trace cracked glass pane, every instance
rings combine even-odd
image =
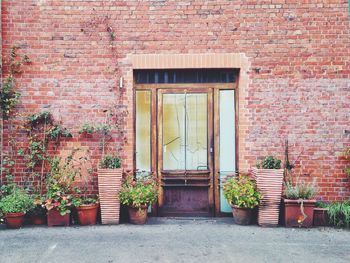
[[[186,170],[207,170],[207,117],[208,119],[207,110],[207,93],[202,93],[200,94],[187,94],[186,99]]]
[[[136,91],[136,168],[141,171],[151,171],[151,91]]]
[[[164,94],[163,97],[163,170],[185,170],[185,94]]]
[[[208,163],[207,160],[207,93],[202,93],[192,94],[163,94],[163,170],[207,170]]]

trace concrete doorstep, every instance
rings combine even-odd
[[[341,229],[327,228],[316,228],[304,229],[277,227],[273,228],[266,228],[255,226],[240,226],[233,223],[232,218],[150,218],[147,224],[142,226],[128,224],[112,225],[100,225],[83,227],[79,226],[63,227],[37,227],[27,226],[18,230],[6,230],[2,226],[0,230],[0,263],[29,262],[101,262],[105,263],[128,262],[202,262],[328,262],[350,262],[350,231]]]

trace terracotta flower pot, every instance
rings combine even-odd
[[[316,200],[296,200],[284,199],[284,211],[285,213],[284,218],[284,222],[286,227],[311,227],[313,223],[314,208],[315,206]]]
[[[316,226],[329,226],[329,225],[328,212],[327,214],[328,209],[326,208],[314,208],[314,212],[313,225]]]
[[[101,209],[101,218],[102,224],[119,224],[120,212],[120,202],[117,197],[119,191],[121,186],[122,174],[122,168],[117,169],[97,169],[98,179],[99,197]]]
[[[133,224],[142,225],[146,223],[147,219],[147,211],[148,207],[147,206],[143,206],[140,208],[128,207],[128,211],[130,222]]]
[[[240,208],[234,205],[231,205],[233,217],[235,223],[241,225],[247,225],[251,224],[253,215],[253,209],[249,208]]]
[[[13,229],[17,229],[21,228],[23,224],[24,218],[25,213],[21,212],[22,213],[11,213],[5,214],[6,224],[7,228]]]
[[[46,224],[46,217],[43,215],[30,215],[30,219],[29,217],[30,224],[35,225],[42,225]]]
[[[88,205],[82,205],[78,207],[76,207],[77,213],[78,221],[80,225],[95,225],[97,220],[97,216],[99,204],[90,204]]]
[[[49,227],[54,226],[69,226],[70,222],[70,214],[68,213],[62,216],[59,211],[55,208],[50,210],[47,213],[47,223]]]

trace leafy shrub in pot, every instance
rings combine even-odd
[[[61,162],[61,158],[55,158],[50,162],[51,167],[51,171],[46,184],[47,188],[47,198],[44,203],[45,206],[48,211],[48,226],[59,225],[69,225],[69,214],[71,213],[72,205],[72,185],[77,171],[73,169],[70,164],[71,159],[67,158],[62,165]]]
[[[259,205],[258,224],[262,226],[277,226],[279,222],[280,202],[281,202],[283,179],[284,171],[281,167],[281,160],[271,155],[264,158],[256,164],[256,168],[253,168],[253,175],[256,181],[257,187],[263,196],[263,197]]]
[[[291,182],[285,183],[285,196],[284,200],[285,212],[285,225],[288,227],[308,227],[312,226],[313,222],[313,212],[316,202],[317,201],[313,199],[316,193],[315,185],[312,183],[306,183],[302,181],[301,182],[297,182],[293,185]]]
[[[124,179],[118,196],[121,203],[129,207],[129,211],[130,221],[135,224],[144,224],[147,219],[147,210],[148,206],[152,205],[157,201],[158,193],[158,188],[156,178],[150,174],[145,174],[145,173],[135,178],[131,173]]]
[[[33,201],[30,195],[23,190],[19,188],[14,188],[9,195],[3,197],[0,201],[0,209],[5,216],[8,229],[9,228],[19,228],[22,226],[25,213],[33,207]]]
[[[270,155],[271,156],[266,156],[263,160],[256,165],[258,169],[281,169],[281,160]]]
[[[116,155],[105,155],[102,159],[100,163],[100,169],[117,169],[121,167],[121,163],[119,157]]]
[[[328,216],[331,224],[337,227],[343,227],[350,228],[350,204],[349,200],[344,202],[336,202],[329,205],[328,206]]]
[[[252,209],[259,205],[260,200],[262,196],[256,188],[255,182],[247,176],[238,175],[240,176],[230,178],[226,181],[223,187],[223,192],[225,197],[232,208],[233,215],[234,221],[238,224],[244,224],[242,225],[250,224],[252,220]]]

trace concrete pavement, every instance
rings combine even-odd
[[[289,229],[281,227],[273,228],[264,228],[256,226],[240,226],[233,224],[232,218],[206,219],[177,219],[151,218],[146,226],[139,226],[124,224],[114,226],[70,227],[28,227],[18,230],[10,230],[0,229],[0,263],[30,262],[88,262],[116,263],[139,262],[175,262],[179,263],[204,262],[300,262],[350,262],[350,231],[330,228],[298,229]]]

